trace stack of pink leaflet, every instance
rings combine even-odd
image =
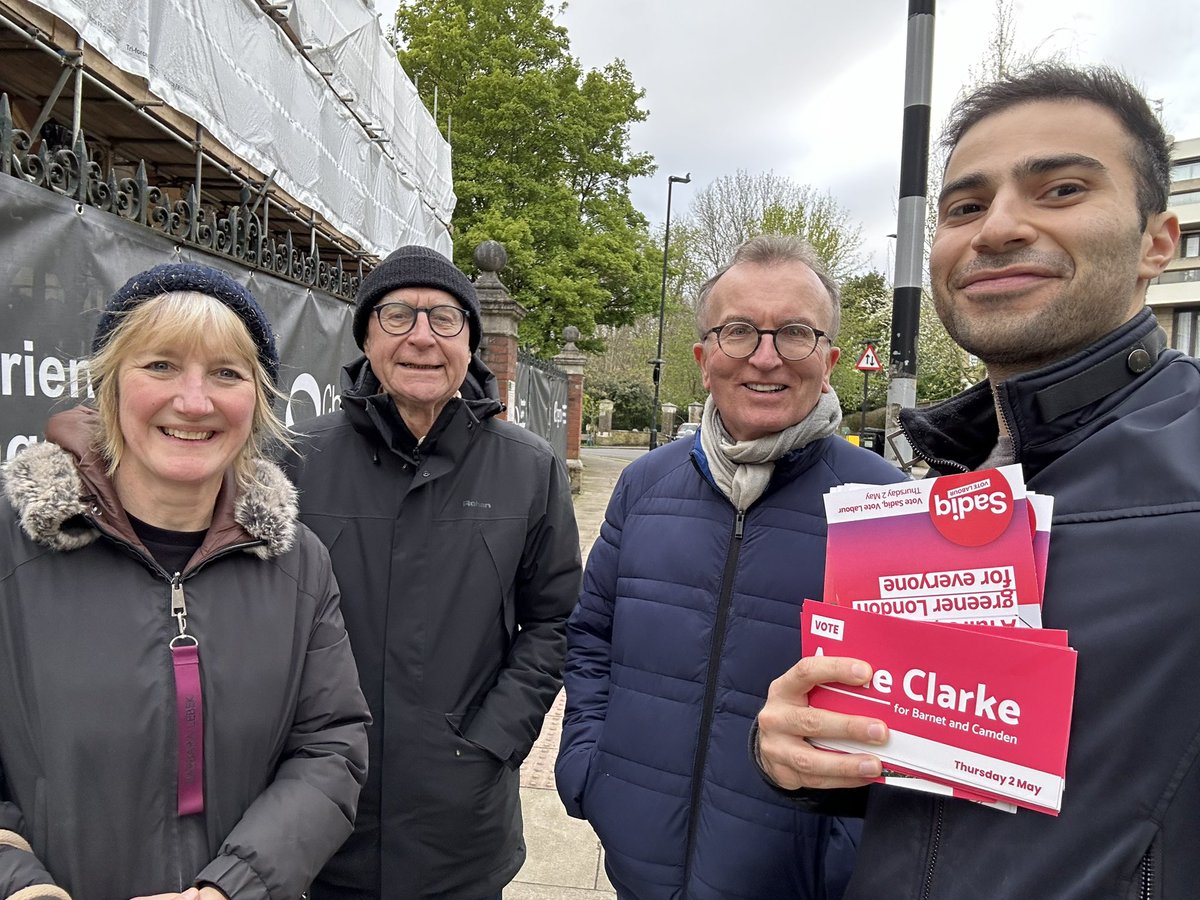
[[[873,679],[862,687],[830,684],[814,687],[808,698],[813,707],[884,720],[891,732],[883,748],[842,740],[812,740],[830,750],[874,753],[888,770],[914,777],[933,790],[981,802],[1011,804],[1054,815],[1060,810],[1064,786],[1075,670],[1075,652],[1064,645],[1065,632],[980,629],[901,619],[806,601],[802,617],[804,655],[834,655],[861,658],[873,664]],[[1036,634],[1039,640],[1022,639]]]
[[[865,611],[929,621],[1028,627],[1041,626],[1041,600],[1053,498],[1027,494],[1019,465],[892,485],[846,485],[825,495],[828,530],[824,601]]]
[[[845,485],[825,496],[829,524],[824,606],[806,602],[803,617],[803,653],[859,657],[875,667],[875,678],[863,688],[828,685],[812,690],[811,705],[844,713],[882,718],[892,731],[883,749],[846,742],[818,742],[827,749],[874,753],[884,762],[884,783],[972,800],[1012,812],[1019,806],[1056,815],[1062,802],[1076,659],[1065,632],[1040,629],[1053,499],[1026,491],[1020,466],[1005,467],[896,485]]]

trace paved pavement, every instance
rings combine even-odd
[[[564,697],[560,694],[545,720],[541,734],[521,769],[521,794],[528,859],[514,881],[504,891],[504,900],[614,900],[616,895],[604,873],[601,847],[589,823],[567,817],[555,790],[553,768],[561,732]],[[581,492],[575,497],[575,510],[580,532],[580,544],[584,559],[597,536],[611,492],[621,471],[632,457],[628,452],[585,449]]]

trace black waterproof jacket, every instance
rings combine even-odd
[[[1081,354],[1049,367],[1008,379],[996,388],[1029,487],[1056,497],[1043,611],[1045,627],[1067,629],[1079,661],[1063,805],[1058,818],[1025,810],[1010,815],[960,800],[940,799],[897,788],[871,787],[858,863],[847,896],[856,900],[1050,900],[1190,900],[1200,895],[1200,514],[1200,364],[1163,345],[1163,337],[1150,310],[1146,310]],[[998,432],[990,385],[985,382],[938,407],[901,414],[904,428],[915,450],[942,473],[977,468],[995,444]]]
[[[117,900],[182,890],[196,882],[213,882],[232,900],[298,900],[318,870],[351,832],[356,801],[365,776],[367,711],[338,607],[338,594],[324,546],[296,521],[295,492],[276,466],[260,462],[259,483],[242,494],[227,475],[207,536],[180,575],[164,572],[133,532],[97,455],[88,449],[94,412],[80,408],[52,418],[46,443],[31,447],[6,464],[0,512],[0,897]],[[180,817],[177,804],[178,738],[170,643],[179,631],[171,612],[173,594],[184,596],[188,632],[198,640],[203,701],[204,812]]]
[[[475,900],[493,894],[510,881],[525,860],[517,773],[561,684],[566,620],[578,597],[581,573],[578,537],[565,467],[542,438],[495,417],[494,376],[474,358],[460,399],[451,400],[427,440],[411,454],[398,434],[400,416],[363,358],[347,367],[341,410],[304,424],[298,455],[286,465],[300,491],[301,518],[328,545],[343,594],[343,609],[374,721],[370,731],[370,774],[362,795],[356,832],[314,885],[313,900],[448,898]]]

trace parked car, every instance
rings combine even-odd
[[[685,422],[680,425],[674,436],[674,440],[687,439],[693,439],[700,427],[699,423],[689,422]]]

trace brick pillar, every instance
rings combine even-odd
[[[580,336],[579,330],[573,326],[569,326],[563,330],[564,348],[553,360],[556,365],[566,372],[568,384],[567,415],[567,445],[566,458],[572,493],[579,493],[581,486],[583,465],[580,456],[582,421],[583,384],[584,366],[587,356],[577,348],[575,342]]]
[[[507,264],[507,254],[502,244],[491,240],[480,243],[474,253],[474,261],[480,272],[474,282],[481,306],[482,332],[479,355],[496,377],[501,399],[507,406],[515,393],[518,357],[518,325],[528,312],[514,300],[496,274]],[[507,410],[498,416],[507,419]]]

